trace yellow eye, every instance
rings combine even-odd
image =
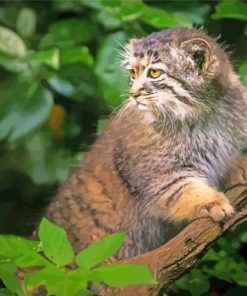
[[[131,79],[136,79],[136,73],[134,69],[131,69],[130,71],[130,75]]]
[[[157,78],[161,75],[162,71],[158,69],[151,69],[148,71],[148,75],[152,78]]]

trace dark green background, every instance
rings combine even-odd
[[[129,38],[143,36],[160,29],[181,26],[205,26],[210,35],[217,36],[221,34],[220,42],[227,44],[230,57],[243,82],[247,85],[247,3],[236,1],[154,1],[129,0],[11,1],[7,0],[0,2],[0,153],[0,232],[29,235],[42,213],[45,205],[78,164],[88,147],[94,140],[98,132],[103,129],[108,116],[127,96],[127,76],[120,68],[119,52],[122,46]],[[240,256],[247,252],[247,232],[245,224],[240,229],[217,242],[216,246],[207,254],[199,268],[175,283],[170,293],[181,295],[208,295],[209,291],[218,295],[247,295],[247,274],[246,257]]]

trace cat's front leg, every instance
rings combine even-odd
[[[159,199],[156,204],[159,211],[164,210],[165,216],[174,221],[185,220],[193,220],[197,218],[204,217],[211,217],[213,220],[218,222],[230,216],[234,213],[234,208],[230,205],[229,201],[223,193],[218,191],[214,188],[207,184],[206,180],[202,178],[190,178],[189,181],[180,185],[176,183],[176,189],[174,186],[174,192],[168,192],[163,194]]]

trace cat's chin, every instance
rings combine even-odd
[[[146,112],[144,116],[147,122],[150,123],[154,123],[156,120],[154,116],[151,112]]]
[[[140,103],[137,103],[137,106],[139,110],[143,110],[146,111],[148,110],[148,106],[144,104]]]

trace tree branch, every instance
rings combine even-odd
[[[175,237],[159,248],[145,254],[125,260],[125,262],[147,264],[158,282],[157,286],[144,285],[138,286],[130,286],[123,288],[107,288],[105,295],[108,296],[156,296],[162,287],[166,287],[175,280],[179,278],[195,265],[216,240],[223,235],[226,231],[231,230],[247,220],[247,159],[237,159],[232,165],[226,179],[227,189],[225,192],[231,203],[235,206],[236,212],[230,219],[221,225],[214,222],[209,218],[202,218],[194,221],[186,227]]]

